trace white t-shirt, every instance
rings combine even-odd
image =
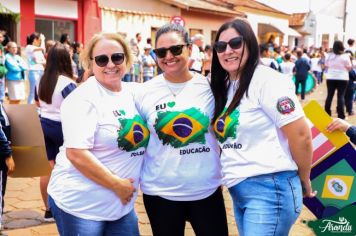
[[[280,64],[281,70],[282,73],[288,75],[290,77],[294,76],[293,75],[293,70],[295,66],[295,63],[294,63],[290,61],[285,61],[287,62],[283,62]]]
[[[201,53],[199,47],[197,45],[193,44],[192,45],[192,51],[190,57],[191,60],[195,60],[194,61],[190,69],[193,69],[197,71],[202,71],[203,62],[204,54]]]
[[[40,107],[40,111],[41,117],[60,122],[61,121],[60,112],[60,108],[63,101],[76,87],[76,83],[71,79],[65,76],[61,75],[58,78],[57,83],[52,96],[52,103],[48,104],[40,99],[39,98]],[[39,86],[36,87],[39,88]]]
[[[219,157],[219,148],[210,125],[214,107],[214,101],[207,78],[195,72],[193,78],[186,83],[180,84],[167,83],[162,74],[143,84],[141,89],[135,97],[136,104],[142,116],[146,120],[151,134],[145,157],[141,180],[141,189],[145,194],[158,196],[175,201],[190,201],[203,199],[211,195],[221,183],[221,167]]]
[[[37,50],[35,50],[40,48],[33,45],[27,45],[25,49],[25,51],[27,59],[29,66],[29,70],[44,70],[44,67],[42,63],[45,63],[46,61],[46,60],[42,51]]]
[[[292,170],[297,170],[297,166],[293,160],[289,149],[288,142],[279,128],[304,116],[302,109],[295,94],[295,87],[292,80],[285,78],[285,75],[263,65],[259,65],[256,69],[250,84],[248,94],[248,98],[244,95],[239,106],[229,115],[225,117],[220,117],[214,125],[215,134],[219,141],[222,152],[221,159],[224,184],[228,187],[232,187],[246,178],[269,173]],[[233,86],[229,87],[227,108],[231,101],[234,93]]]
[[[135,200],[137,196],[137,190],[132,200],[124,206],[114,192],[94,182],[83,175],[66,157],[66,148],[88,149],[95,157],[95,161],[121,178],[133,178],[135,188],[137,189],[146,145],[149,137],[148,129],[137,112],[131,91],[127,85],[122,82],[123,90],[119,92],[112,92],[103,87],[94,77],[90,77],[87,81],[71,93],[64,101],[61,108],[61,113],[64,141],[56,160],[56,164],[52,173],[48,188],[48,192],[58,206],[64,211],[75,216],[85,219],[99,221],[109,221],[116,220],[127,214],[133,209]]]
[[[313,71],[322,72],[322,71],[321,67],[319,63],[320,59],[319,57],[315,57],[310,59],[311,63],[311,70]]]
[[[327,67],[325,75],[326,79],[335,80],[344,80],[348,81],[349,79],[349,75],[347,67],[351,67],[351,61],[349,55],[350,54],[345,54],[337,55],[333,53],[329,53],[327,57],[325,62],[325,66]]]

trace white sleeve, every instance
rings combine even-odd
[[[78,97],[69,96],[62,104],[61,109],[61,117],[62,125],[64,140],[64,147],[68,148],[89,149],[94,146],[94,138],[98,123],[98,116],[97,111],[94,105],[88,101],[81,100],[77,100]]]
[[[288,78],[283,76],[276,79],[272,78],[264,83],[261,89],[260,97],[259,101],[261,105],[264,112],[272,119],[275,124],[279,128],[296,120],[305,115],[302,108],[295,93],[295,86],[292,80]]]

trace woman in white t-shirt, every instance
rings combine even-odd
[[[209,127],[214,109],[214,100],[207,79],[200,74],[189,70],[189,55],[191,48],[187,31],[181,26],[177,24],[169,24],[161,27],[157,32],[155,52],[158,64],[164,73],[143,84],[142,91],[138,91],[135,98],[137,107],[145,120],[151,133],[140,182],[143,195],[144,204],[155,236],[175,235],[179,236],[184,235],[185,223],[189,221],[196,235],[217,235],[221,236],[228,235],[227,222],[221,187],[221,168],[219,158],[220,152],[212,130]]]
[[[347,86],[349,79],[349,74],[348,72],[352,69],[352,65],[350,60],[349,55],[344,53],[344,49],[343,42],[336,40],[333,45],[333,52],[329,54],[325,61],[326,73],[325,72],[327,87],[327,95],[324,108],[327,113],[331,116],[331,106],[335,91],[337,91],[337,104],[336,111],[337,109],[338,118],[345,119],[345,112],[344,108],[345,104],[345,100],[344,98]]]
[[[46,148],[47,158],[51,167],[54,168],[56,156],[59,152],[59,148],[63,145],[63,137],[61,120],[60,115],[60,108],[63,101],[76,87],[73,77],[73,72],[71,64],[70,54],[62,44],[57,43],[49,50],[47,58],[47,64],[44,73],[37,86],[38,96],[35,97],[36,102],[40,109],[40,120],[44,136]],[[53,221],[53,217],[48,206],[48,198],[47,189],[50,176],[40,176],[40,188],[42,196],[46,209],[44,217],[44,220],[48,222]]]
[[[137,189],[146,145],[149,138],[148,129],[136,110],[131,89],[127,84],[120,82],[132,62],[130,50],[125,41],[118,34],[102,33],[94,36],[86,47],[83,53],[83,66],[88,70],[92,71],[94,75],[71,93],[63,102],[61,108],[61,114],[64,142],[57,157],[48,188],[50,208],[54,216],[60,235],[139,235],[137,216],[134,210],[134,203],[137,196]]]
[[[28,76],[29,82],[29,92],[27,102],[28,104],[32,104],[34,100],[35,90],[35,88],[43,74],[44,70],[44,67],[46,63],[46,60],[44,56],[43,49],[40,47],[41,43],[41,36],[39,33],[35,32],[28,36],[27,37],[27,45],[25,49],[25,51],[29,67],[29,72]]]
[[[302,187],[306,196],[314,196],[309,178],[310,174],[312,153],[312,147],[310,131],[306,122],[302,108],[294,92],[293,82],[282,74],[264,65],[259,65],[259,56],[257,39],[250,25],[244,20],[238,19],[223,24],[218,31],[214,45],[211,76],[211,86],[215,98],[214,129],[222,151],[221,157],[223,181],[228,188],[233,200],[235,217],[240,235],[286,235],[302,210]]]

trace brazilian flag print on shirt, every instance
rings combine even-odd
[[[205,115],[199,110],[195,108],[191,108],[186,110],[180,111],[172,111],[160,112],[157,114],[157,118],[154,127],[160,140],[165,144],[163,145],[168,144],[175,148],[179,148],[184,147],[191,143],[195,143],[206,144],[205,135],[208,131],[209,123],[209,117]]]
[[[150,134],[148,129],[145,123],[139,115],[137,115],[132,119],[118,119],[119,123],[120,121],[121,127],[119,131],[118,129],[118,147],[128,152],[137,150],[137,149],[142,147],[146,147],[148,143]]]
[[[214,132],[217,138],[220,143],[223,143],[230,137],[234,139],[236,138],[236,128],[238,124],[239,126],[239,121],[240,111],[236,109],[234,111],[227,115],[225,113],[227,109],[228,108],[225,108],[221,115],[218,118],[214,124]]]

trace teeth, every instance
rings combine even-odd
[[[166,62],[167,65],[171,65],[176,64],[176,61],[171,61],[173,62]]]
[[[227,61],[234,61],[239,59],[236,57],[232,58],[229,58],[225,60]]]

